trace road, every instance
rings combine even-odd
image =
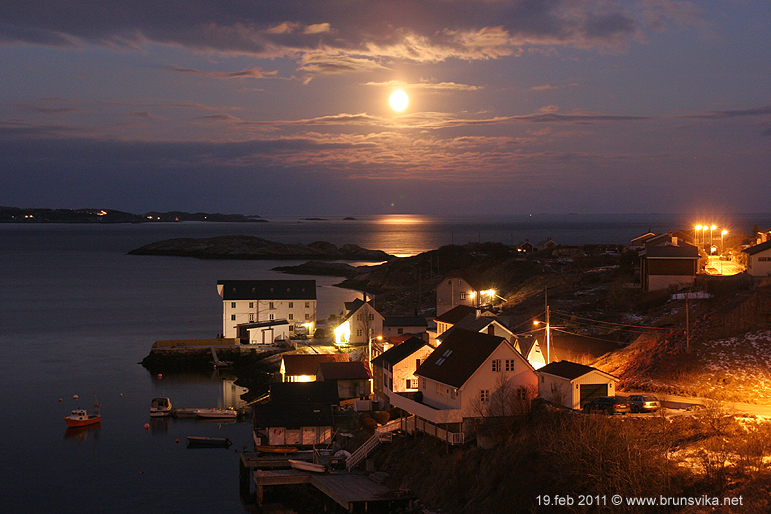
[[[708,274],[713,275],[732,276],[743,272],[745,268],[734,260],[728,261],[720,260],[719,256],[712,256],[712,255],[707,258],[709,259],[707,265],[705,266],[705,270]]]

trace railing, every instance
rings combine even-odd
[[[382,442],[390,442],[392,439],[392,432],[399,430],[401,427],[401,419],[391,421],[383,426],[377,427],[375,433],[353,453],[346,459],[346,467],[349,471],[357,466],[361,462]]]

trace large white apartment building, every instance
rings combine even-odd
[[[289,337],[301,331],[302,326],[310,336],[315,331],[317,311],[316,286],[315,280],[219,280],[216,285],[223,302],[223,325],[222,334],[224,338],[241,337],[239,327],[245,327],[254,324],[282,320],[286,320],[288,324],[273,324],[285,326]]]

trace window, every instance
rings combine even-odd
[[[402,335],[404,333],[404,329],[401,327],[400,326],[397,330],[397,334],[400,335]]]
[[[460,298],[461,300],[465,300],[466,298],[466,294],[465,292],[461,292],[460,294]]]
[[[231,308],[234,309],[236,308],[236,302],[231,302]]]
[[[424,378],[420,378],[420,389],[426,390],[426,379]]]
[[[288,302],[288,306],[289,308],[293,308],[293,302]]]
[[[480,401],[483,402],[488,402],[490,399],[490,391],[488,390],[480,390]]]
[[[275,309],[275,307],[274,302],[269,302],[269,309]]]
[[[452,282],[453,281],[449,280],[447,281],[447,285],[451,287],[452,286]]]
[[[232,315],[231,316],[231,321],[235,321],[236,319],[236,315],[234,314]]]
[[[374,321],[375,317],[374,318],[374,314],[369,314],[369,318],[368,316],[369,321]]]
[[[414,388],[414,381],[410,379],[406,379],[405,384],[406,389],[410,389]]]
[[[254,315],[255,314],[251,313],[249,315],[249,320],[250,322],[254,322]]]
[[[514,360],[512,359],[506,359],[505,362],[505,371],[510,372],[510,371],[514,371]]]
[[[293,320],[293,314],[291,313],[288,314],[288,319],[291,320]]]
[[[296,328],[292,325],[289,325],[289,330],[290,332],[294,332],[294,328]]]
[[[306,321],[310,319],[309,316],[309,314],[305,314],[305,319]]]
[[[254,302],[249,302],[249,306],[250,310],[252,308],[254,308]]]
[[[305,302],[305,308],[309,308],[310,306],[310,302]]]
[[[457,397],[457,389],[454,388],[450,390],[450,395],[452,399],[456,399]]]
[[[459,287],[462,286],[462,281],[460,278],[458,281],[458,285]]]
[[[356,334],[358,336],[362,336],[362,329],[357,329]]]
[[[362,321],[363,319],[363,314],[359,313],[358,315],[357,313],[357,321]]]
[[[495,372],[500,372],[501,370],[501,363],[500,359],[496,359],[492,360],[492,371]]]
[[[274,320],[274,314],[269,314],[269,320]]]

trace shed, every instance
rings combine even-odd
[[[572,409],[581,409],[584,404],[599,396],[614,396],[616,384],[619,378],[590,366],[562,360],[564,361],[553,362],[535,371],[538,376],[538,392],[540,397]]]
[[[371,393],[371,381],[372,375],[370,369],[369,363],[359,362],[320,362],[316,372],[317,380],[322,381],[332,381],[336,383],[338,388],[338,395],[341,400],[369,397]]]

